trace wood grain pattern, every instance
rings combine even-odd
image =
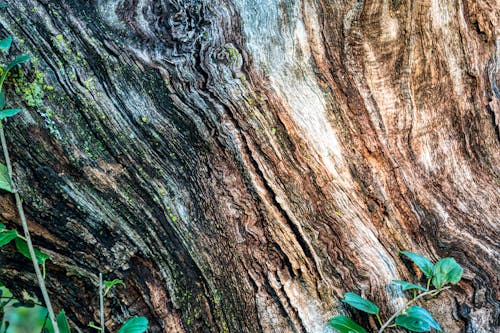
[[[347,1],[323,0],[102,0],[82,1],[13,0],[0,17],[3,32],[17,36],[16,49],[33,54],[37,60],[9,82],[10,100],[28,111],[6,124],[15,169],[37,245],[54,257],[48,266],[47,282],[58,308],[65,308],[74,324],[84,330],[89,320],[97,321],[97,273],[126,280],[127,290],[117,289],[108,301],[107,328],[113,331],[129,314],[149,317],[152,332],[325,332],[327,319],[346,310],[339,300],[346,291],[354,290],[376,300],[386,314],[402,303],[401,293],[387,286],[394,279],[414,279],[416,270],[398,257],[398,250],[414,250],[435,259],[451,255],[466,268],[464,281],[429,307],[447,332],[493,332],[499,328],[498,234],[500,210],[500,74],[499,3],[494,0],[423,1],[383,0]],[[1,281],[33,291],[33,275],[27,263],[10,249],[2,251]],[[13,226],[18,224],[10,196],[1,194],[1,221]],[[376,324],[365,317],[355,318],[374,329]]]

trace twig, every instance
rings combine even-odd
[[[99,291],[100,311],[100,316],[101,332],[103,333],[105,332],[104,315],[104,301],[103,286],[103,282],[102,273],[99,273]]]
[[[48,314],[54,329],[54,333],[59,333],[59,329],[57,325],[55,316],[42,274],[40,270],[31,239],[21,199],[14,182],[13,181],[12,167],[8,150],[3,126],[0,121],[0,138],[3,152],[8,172],[9,179],[15,199],[18,212],[21,222],[25,238],[35,271],[35,272]]]
[[[402,312],[410,305],[414,303],[418,300],[428,295],[430,295],[434,296],[438,294],[440,292],[447,289],[450,289],[450,285],[437,290],[430,290],[418,295],[417,297],[409,301],[401,308],[397,311],[383,324],[378,332],[378,333],[382,333],[398,315]]]

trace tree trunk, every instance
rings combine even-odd
[[[5,124],[13,159],[15,178],[22,194],[36,246],[53,256],[47,267],[47,284],[57,309],[65,308],[73,324],[86,332],[88,321],[98,321],[97,274],[125,280],[126,288],[117,287],[107,301],[107,328],[113,332],[126,317],[139,314],[150,319],[150,332],[324,332],[329,318],[348,309],[339,300],[347,290],[361,293],[380,305],[385,318],[402,303],[402,292],[387,286],[394,279],[415,280],[416,269],[398,257],[398,250],[412,250],[434,259],[452,255],[465,269],[464,280],[436,300],[425,303],[447,332],[493,332],[498,330],[500,178],[500,70],[499,3],[494,0],[389,1],[273,0],[98,0],[88,1],[12,0],[0,17],[4,35],[13,34],[17,51],[31,53],[36,60],[8,80],[8,100],[27,111]],[[2,251],[1,279],[10,288],[36,293],[32,267],[9,246]],[[20,228],[11,195],[0,194],[1,222]],[[356,319],[376,330],[375,321],[354,314]]]

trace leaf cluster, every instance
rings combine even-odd
[[[342,301],[347,304],[356,309],[372,315],[375,315],[380,325],[379,333],[383,332],[386,327],[401,327],[413,332],[426,332],[434,329],[440,332],[443,330],[428,311],[420,306],[410,305],[419,299],[425,296],[436,296],[448,284],[455,284],[459,282],[463,273],[462,267],[452,258],[443,258],[434,264],[427,258],[419,254],[407,251],[403,251],[399,253],[410,259],[423,273],[427,279],[427,283],[426,287],[410,282],[399,280],[394,280],[393,283],[400,286],[403,291],[413,291],[413,299],[405,304],[405,306],[394,314],[383,324],[380,315],[380,311],[377,305],[355,293],[351,292],[346,293]],[[347,316],[336,316],[329,321],[329,325],[341,333],[367,333],[364,328]],[[430,289],[431,282],[434,289]]]
[[[5,66],[2,66],[2,70],[0,78],[0,120],[2,120],[12,116],[22,111],[19,109],[4,109],[6,100],[5,97],[5,93],[3,88],[3,84],[9,73],[12,69],[18,65],[28,61],[32,58],[28,55],[20,55],[10,62]],[[0,51],[6,53],[7,53],[11,46],[13,40],[11,36],[8,36],[7,38],[0,40]],[[8,188],[0,187],[2,189],[9,191],[12,189]],[[1,179],[0,182],[1,185]]]
[[[15,230],[5,228],[7,227],[2,223],[0,223],[0,247],[6,246],[8,244],[12,241],[14,241],[17,251],[25,257],[31,259],[29,251],[28,246],[24,237]],[[49,255],[35,248],[35,256],[39,265],[42,265],[44,272],[45,270],[45,266],[46,260],[50,259]]]

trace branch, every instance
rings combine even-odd
[[[409,306],[414,303],[418,300],[428,295],[430,295],[434,296],[444,290],[452,288],[449,286],[436,290],[430,290],[425,292],[421,294],[409,301],[401,308],[397,311],[383,324],[378,332],[378,333],[382,333],[398,315],[402,312]]]
[[[4,129],[0,120],[0,137],[1,143],[9,178],[15,198],[17,209],[21,222],[25,238],[35,271],[39,285],[50,320],[54,329],[54,333],[59,333],[59,329],[56,322],[56,318],[51,303],[46,287],[44,279],[39,267],[37,259],[31,239],[29,230],[23,208],[22,201],[15,185],[12,179],[13,178],[12,167],[5,137]]]

